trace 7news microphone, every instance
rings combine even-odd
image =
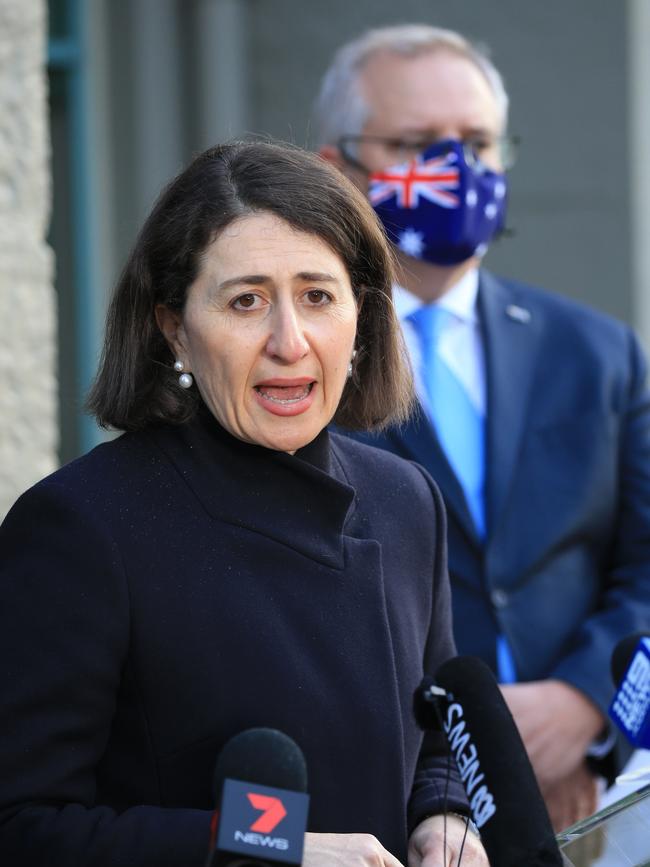
[[[267,728],[254,728],[243,731],[226,743],[217,761],[214,777],[215,798],[217,806],[212,819],[210,844],[206,867],[272,867],[281,864],[297,867],[302,864],[303,846],[308,814],[307,771],[303,754],[295,742],[283,732]]]
[[[417,723],[426,731],[444,731],[468,798],[473,818],[492,867],[560,867],[564,864],[542,796],[520,735],[495,679],[487,665],[478,658],[458,656],[449,660],[438,669],[435,679],[425,678],[415,694],[414,707]]]
[[[610,716],[632,744],[637,748],[650,749],[650,635],[638,633],[621,640],[614,650],[611,663],[612,677],[617,689],[609,710]]]

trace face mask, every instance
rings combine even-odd
[[[393,244],[409,256],[443,266],[460,263],[475,255],[483,256],[491,239],[504,227],[506,204],[506,176],[484,166],[479,160],[468,163],[463,143],[451,139],[435,143],[413,160],[370,175],[368,197]]]

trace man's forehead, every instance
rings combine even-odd
[[[385,75],[389,77],[397,73],[404,77],[411,69],[432,71],[432,67],[442,71],[449,69],[456,72],[466,66],[480,76],[487,86],[491,90],[483,71],[471,56],[447,46],[430,46],[411,51],[404,52],[387,48],[377,49],[368,55],[360,67],[360,78],[371,84],[375,80]]]
[[[446,48],[434,48],[408,55],[382,49],[369,57],[360,72],[359,83],[369,110],[365,131],[378,126],[401,134],[412,132],[436,131],[441,128],[455,126],[464,130],[481,129],[499,132],[502,124],[496,97],[481,69],[467,56]]]

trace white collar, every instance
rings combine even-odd
[[[464,274],[462,278],[447,291],[436,303],[451,313],[458,319],[472,325],[478,323],[477,304],[479,277],[478,269],[474,268]],[[425,303],[421,299],[397,283],[393,288],[393,299],[396,312],[401,321]]]

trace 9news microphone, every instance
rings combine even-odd
[[[478,658],[458,656],[445,662],[437,671],[435,682],[426,677],[416,692],[414,705],[417,722],[425,730],[444,731],[468,798],[473,818],[492,867],[562,867],[564,861],[557,845],[551,823],[530,762],[517,728],[490,668]]]
[[[210,849],[205,867],[269,867],[280,864],[301,866],[308,810],[307,773],[303,752],[290,737],[275,729],[255,728],[242,732],[226,743],[215,766],[214,788],[217,807],[212,819]]]
[[[621,640],[613,652],[611,666],[613,679],[618,688],[609,709],[610,716],[632,744],[638,748],[650,749],[650,638],[647,634],[637,633]]]

